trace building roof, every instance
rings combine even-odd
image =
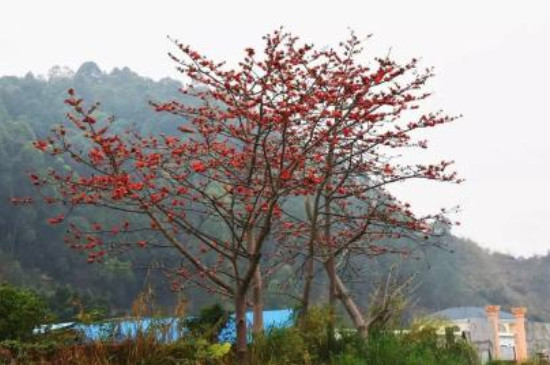
[[[431,316],[436,317],[444,318],[450,320],[470,319],[475,318],[487,318],[487,316],[484,307],[455,307],[451,308],[448,308],[432,314]],[[512,320],[515,318],[511,313],[501,310],[499,316],[500,319],[505,320]]]
[[[188,331],[183,327],[182,319],[176,318],[122,318],[109,320],[102,322],[87,324],[75,322],[56,324],[44,325],[34,329],[34,333],[38,334],[58,329],[65,329],[70,328],[81,333],[86,340],[95,341],[105,339],[123,340],[129,338],[135,338],[139,334],[152,330],[160,342],[172,342],[177,340]],[[289,327],[292,324],[294,313],[293,309],[283,309],[281,310],[267,310],[263,312],[263,317],[264,329]],[[235,342],[236,338],[236,328],[233,313],[227,322],[220,332],[219,337],[220,342]],[[252,326],[253,316],[253,312],[246,312],[246,319],[248,326]]]

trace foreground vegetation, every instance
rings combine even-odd
[[[392,332],[374,333],[366,343],[354,333],[340,331],[336,341],[330,341],[327,332],[326,311],[318,308],[311,311],[308,317],[287,328],[273,328],[267,331],[263,337],[255,338],[249,346],[251,364],[273,365],[286,364],[303,364],[360,365],[364,364],[395,365],[471,365],[478,364],[477,356],[474,349],[461,340],[457,341],[445,341],[438,337],[433,327],[416,328],[404,334],[396,334]],[[161,329],[139,332],[134,339],[116,342],[108,340],[86,343],[75,341],[75,334],[69,331],[52,333],[24,341],[7,340],[0,342],[0,363],[11,364],[86,364],[95,365],[118,364],[191,364],[195,365],[236,364],[232,346],[228,343],[218,343],[211,334],[219,330],[219,323],[204,315],[195,323],[195,327],[179,340],[172,343],[163,343],[158,340]]]
[[[0,364],[88,364],[93,365],[116,364],[188,364],[199,365],[236,364],[233,334],[223,330],[234,326],[230,313],[218,305],[204,308],[198,316],[186,316],[182,308],[176,308],[170,321],[158,316],[154,302],[146,295],[142,295],[134,302],[132,322],[139,323],[139,319],[153,318],[153,324],[148,327],[138,325],[135,335],[130,338],[121,338],[114,326],[105,325],[100,340],[92,341],[76,329],[69,329],[50,331],[44,334],[33,334],[33,329],[54,319],[41,298],[32,291],[0,284]],[[313,307],[306,316],[296,315],[293,322],[282,328],[270,328],[262,335],[251,340],[249,344],[250,364],[334,364],[350,365],[371,364],[411,365],[415,364],[460,365],[477,365],[476,351],[464,341],[438,337],[435,330],[438,325],[413,325],[409,331],[395,331],[388,328],[380,328],[365,341],[355,331],[347,330],[342,324],[336,331],[334,337],[330,335],[329,309],[324,307]],[[178,340],[170,342],[165,340],[172,335]]]
[[[0,284],[0,364],[58,364],[125,365],[134,364],[227,365],[238,364],[232,343],[234,334],[226,330],[234,325],[231,313],[219,305],[203,308],[198,316],[188,316],[184,307],[175,307],[169,319],[162,315],[150,292],[144,292],[135,300],[132,309],[132,317],[123,319],[137,324],[135,336],[127,338],[121,337],[116,325],[120,320],[99,320],[93,312],[81,314],[74,319],[82,323],[102,324],[100,340],[92,341],[74,328],[51,331],[41,334],[33,333],[33,329],[39,328],[43,323],[55,323],[57,320],[42,298],[33,291],[4,284]],[[286,328],[270,328],[262,335],[251,340],[249,344],[250,365],[466,365],[479,365],[477,351],[466,341],[449,336],[442,336],[437,330],[446,324],[435,319],[411,321],[407,330],[397,330],[403,326],[397,317],[374,329],[367,342],[346,325],[340,322],[334,336],[330,336],[329,307],[312,307],[306,316],[301,317],[299,310]],[[511,364],[507,362],[492,361],[490,365]],[[525,364],[547,364],[540,361],[532,361]],[[148,319],[149,326],[144,326]]]

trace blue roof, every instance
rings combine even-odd
[[[453,307],[432,314],[431,317],[438,317],[445,318],[449,320],[469,319],[474,318],[487,318],[486,312],[484,307]],[[515,318],[511,313],[501,310],[499,316],[500,319],[508,320],[512,320]]]
[[[293,319],[293,310],[289,309],[284,309],[282,310],[278,310],[264,311],[263,314],[264,329],[275,328],[284,328],[292,325]],[[236,329],[234,321],[234,315],[232,315],[226,326],[220,332],[219,338],[220,342],[235,342],[236,338]],[[251,328],[253,319],[253,312],[247,312],[246,315],[247,327]],[[249,330],[249,340],[251,340],[251,334]]]
[[[129,338],[135,338],[139,334],[148,333],[151,329],[159,341],[166,342],[172,342],[177,340],[188,331],[180,325],[183,319],[173,318],[130,318],[128,319],[120,319],[97,323],[90,324],[76,323],[64,323],[63,328],[70,328],[81,333],[85,340],[94,341],[105,339],[118,340],[123,340]],[[289,309],[265,311],[263,313],[264,329],[275,328],[282,328],[292,325],[293,319],[293,310]],[[236,331],[234,317],[234,313],[230,317],[225,327],[220,331],[219,342],[234,342],[236,338]],[[52,325],[42,326],[35,330],[36,333],[43,333],[49,330],[55,330],[58,325]],[[246,315],[247,326],[251,327],[253,319],[253,312],[247,312]]]

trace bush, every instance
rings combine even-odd
[[[303,337],[298,328],[293,327],[287,328],[270,328],[264,335],[255,338],[251,351],[255,364],[268,364],[287,365],[302,364],[306,363],[309,358],[309,353]]]
[[[209,307],[203,308],[198,316],[193,317],[183,320],[183,326],[189,331],[191,336],[198,338],[202,338],[206,339],[210,342],[217,342],[222,330],[227,324],[230,319],[229,317],[229,313],[222,308],[218,303]]]
[[[306,317],[300,318],[296,326],[285,328],[273,328],[269,330],[262,336],[256,338],[251,348],[253,363],[264,365],[302,365],[317,364],[346,365],[479,365],[478,354],[471,345],[460,339],[447,341],[436,334],[434,326],[426,326],[415,328],[406,333],[395,333],[391,331],[378,331],[372,332],[367,342],[355,331],[350,329],[341,329],[336,331],[336,339],[329,344],[327,328],[327,311],[325,307],[311,308]]]
[[[315,354],[315,360],[319,361],[322,360],[324,361],[329,359],[331,351],[335,350],[333,347],[335,343],[329,341],[329,323],[330,309],[327,307],[317,306],[309,309],[307,314],[305,317],[299,318],[299,322],[298,324],[305,343],[310,354]]]
[[[149,358],[147,364],[161,364],[166,365],[170,364],[185,365],[216,365],[223,364],[226,359],[230,357],[231,347],[230,343],[214,344],[209,343],[206,339],[198,338],[186,338],[174,343],[160,346],[157,356]]]
[[[449,344],[437,336],[434,328],[425,328],[417,331],[412,331],[406,334],[402,334],[386,333],[382,332],[374,334],[370,337],[362,357],[366,364],[389,365],[478,365],[479,361],[477,353],[470,344],[462,340]],[[341,365],[337,361],[336,364]]]
[[[26,289],[17,288],[7,284],[0,284],[0,340],[12,339],[17,340],[24,340],[31,337],[33,329],[51,319],[51,316],[44,302],[38,295],[31,291]]]

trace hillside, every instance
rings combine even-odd
[[[517,258],[499,253],[492,253],[469,240],[453,237],[447,237],[448,252],[440,250],[432,250],[427,253],[425,263],[416,263],[424,273],[423,280],[419,293],[419,306],[428,310],[435,310],[453,306],[460,306],[496,304],[503,306],[528,306],[530,319],[550,321],[550,288],[547,279],[550,274],[550,254],[541,257]]]

